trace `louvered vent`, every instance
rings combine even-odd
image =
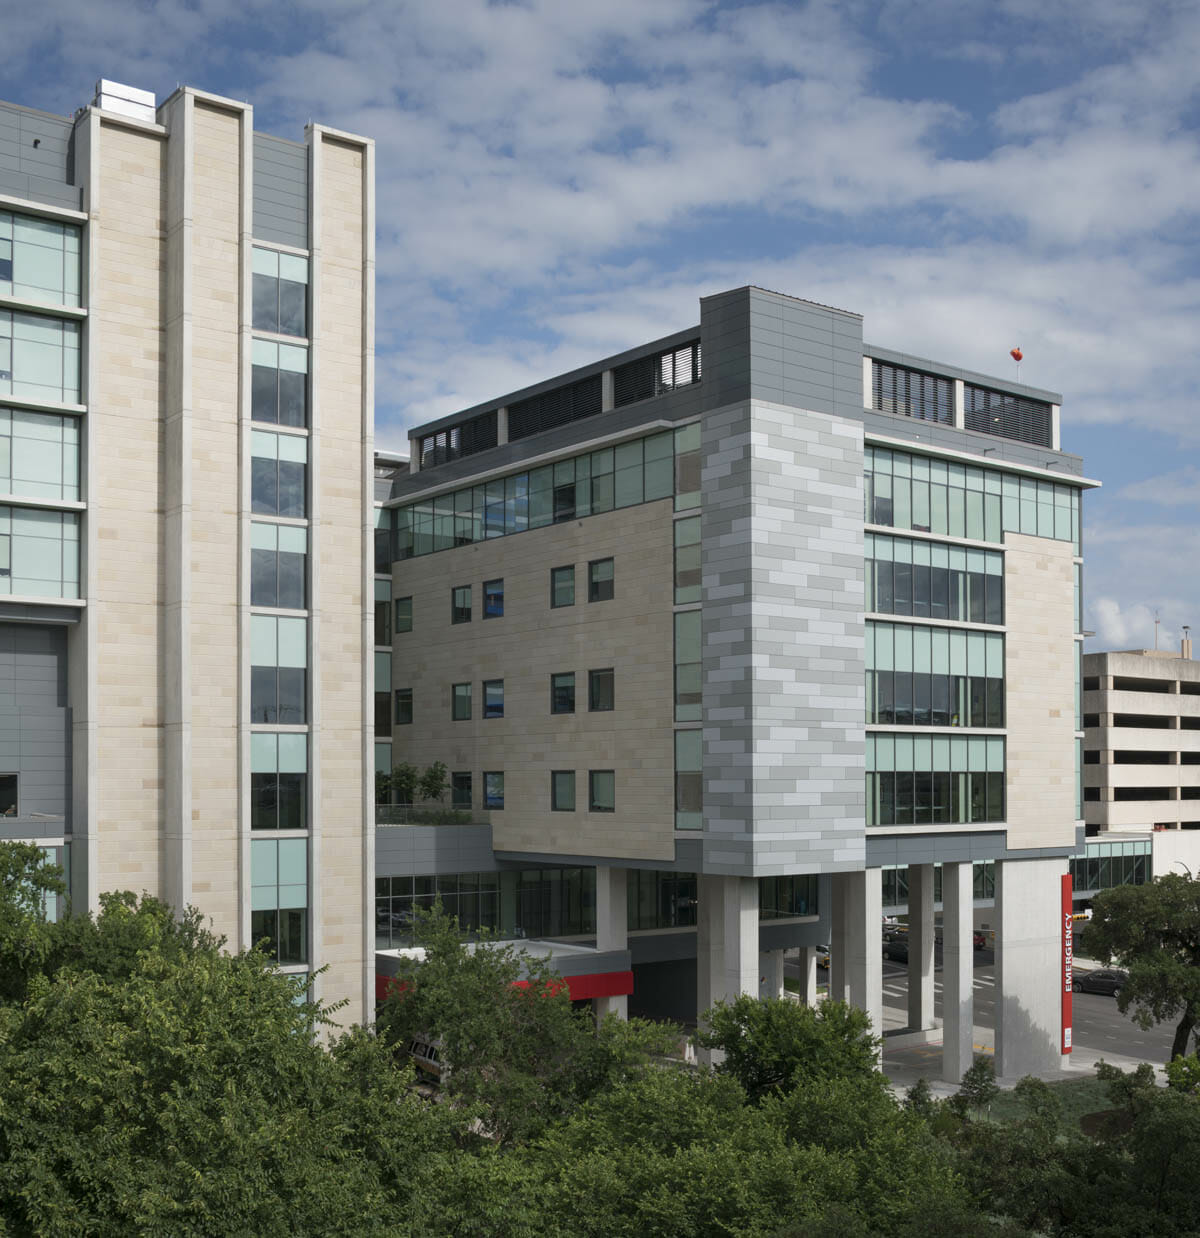
[[[420,439],[420,466],[422,470],[489,449],[497,445],[497,410],[490,410],[458,424],[424,436]]]
[[[657,396],[671,390],[698,382],[701,376],[700,342],[695,341],[675,349],[636,360],[614,369],[614,407],[620,407]]]
[[[600,373],[570,384],[510,405],[508,412],[508,434],[510,442],[599,413],[602,405],[602,382]]]
[[[1050,448],[1052,442],[1051,406],[1047,403],[966,384],[964,385],[965,425],[967,429]]]
[[[944,424],[954,424],[953,380],[878,361],[873,361],[873,408],[879,410],[923,420],[935,421]]]

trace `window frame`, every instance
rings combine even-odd
[[[588,781],[588,812],[615,813],[615,769],[599,769],[597,770],[589,770]],[[596,784],[597,775],[608,775],[612,781],[612,806],[597,805]]]
[[[576,812],[576,781],[575,770],[551,770],[551,811],[558,812]],[[560,803],[560,779],[568,779],[569,794],[562,797],[564,802]],[[569,804],[564,801],[569,800]]]
[[[505,717],[504,708],[505,704],[504,697],[504,678],[481,680],[481,697],[483,709],[482,716],[485,720],[499,719]],[[489,690],[498,689],[498,712],[491,712],[492,706],[489,705]]]
[[[561,609],[575,606],[576,600],[575,577],[575,564],[570,564],[550,568],[551,583],[550,588],[550,609]],[[558,601],[559,575],[563,573],[569,573],[570,589],[570,601]]]
[[[471,681],[453,683],[451,687],[451,721],[458,721],[471,720],[473,715],[473,694]],[[461,714],[458,711],[460,696],[458,689],[465,689],[466,712]]]
[[[568,672],[553,672],[550,676],[550,714],[555,715],[573,715],[576,711],[576,671]],[[556,679],[570,677],[570,708],[558,708],[556,700]]]
[[[615,712],[615,668],[609,667],[607,668],[588,669],[588,712]],[[608,675],[609,691],[609,703],[605,705],[597,705],[597,694],[596,689],[597,677]]]
[[[588,564],[588,604],[614,599],[615,595],[615,559],[613,555],[603,558],[590,560]],[[606,579],[595,579],[595,569],[606,564],[611,565],[613,573]],[[606,584],[608,589],[607,594],[602,591]]]

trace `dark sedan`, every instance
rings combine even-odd
[[[1117,996],[1127,981],[1127,972],[1115,969],[1099,969],[1088,972],[1073,974],[1072,991]]]

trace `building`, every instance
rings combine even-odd
[[[1179,652],[1138,650],[1090,653],[1083,656],[1084,814],[1088,838],[1084,865],[1076,864],[1076,897],[1087,902],[1094,893],[1118,884],[1139,884],[1171,871],[1200,873],[1200,666],[1192,658],[1191,642],[1185,634]]]
[[[251,106],[183,87],[157,106],[153,94],[102,80],[93,99],[70,118],[0,104],[0,787],[4,799],[2,837],[38,840],[68,869],[74,906],[96,909],[101,891],[129,888],[200,908],[235,949],[265,938],[285,971],[328,969],[312,986],[324,1001],[346,1000],[345,1019],[364,1019],[374,998],[373,951],[364,930],[373,876],[369,746],[373,295],[373,149],[370,141],[311,124],[301,144],[254,132]]]
[[[989,863],[995,898],[998,1071],[1010,1077],[1056,1064],[1061,1057],[1060,879],[1082,841],[1079,590],[1081,460],[1061,451],[1058,395],[864,344],[861,316],[752,287],[702,299],[699,325],[414,429],[408,468],[394,456],[377,469],[376,767],[446,765],[452,803],[379,809],[376,898],[377,946],[401,946],[411,909],[440,897],[464,921],[519,935],[591,941],[598,953],[630,952],[633,995],[601,998],[598,1008],[686,1015],[720,997],[778,987],[783,949],[801,948],[810,977],[817,943],[832,944],[832,989],[880,1019],[884,873],[904,869],[910,926],[909,1011],[913,1031],[933,1029],[934,865],[940,865],[945,999],[943,1073],[957,1080],[972,1060],[973,864]]]

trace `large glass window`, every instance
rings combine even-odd
[[[551,568],[551,608],[572,607],[575,602],[575,570],[574,565]]]
[[[504,717],[504,680],[499,680],[483,681],[482,685],[484,705],[484,719],[499,718]]]
[[[485,771],[483,775],[484,783],[484,808],[491,810],[500,810],[504,808],[504,773],[500,771]]]
[[[865,639],[866,687],[866,722],[882,725],[1000,727],[1005,726],[1004,639],[1003,634],[867,621]]]
[[[699,422],[677,428],[674,433],[675,467],[675,499],[674,506],[676,511],[690,510],[701,506],[701,470],[702,464],[701,441],[701,427]]]
[[[0,211],[0,295],[21,299],[77,307],[80,303],[80,229],[78,225]]]
[[[1005,820],[1005,741],[1000,737],[897,734],[868,734],[866,740],[867,825],[967,823]]]
[[[297,518],[306,516],[306,497],[308,442],[305,437],[259,431],[251,431],[252,470],[252,510],[256,513]]]
[[[504,616],[504,582],[502,578],[483,582],[484,618],[489,619]]]
[[[251,605],[303,610],[306,606],[306,584],[307,530],[301,527],[283,526],[261,522],[251,522]]]
[[[1001,625],[1004,621],[1004,570],[1002,553],[913,539],[868,533],[864,536],[866,611],[937,619]]]
[[[413,690],[409,688],[399,688],[394,690],[394,720],[397,725],[408,725],[413,723]]]
[[[454,809],[469,809],[473,806],[472,775],[471,771],[460,771],[451,773],[451,804]]]
[[[251,737],[251,827],[256,830],[267,829],[301,830],[307,828],[307,736],[303,734],[274,734],[254,733]]]
[[[575,772],[571,770],[557,770],[551,772],[551,807],[553,811],[575,811]]]
[[[472,592],[471,585],[452,588],[452,603],[451,620],[452,624],[458,624],[470,622],[472,617]]]
[[[374,645],[379,646],[390,646],[392,642],[392,613],[391,582],[387,580],[375,580],[374,585]]]
[[[674,600],[676,604],[687,604],[701,601],[701,521],[699,516],[678,519],[674,523]]]
[[[564,672],[551,674],[551,714],[569,714],[575,712],[575,672]]]
[[[376,651],[374,655],[374,704],[375,732],[377,738],[390,738],[392,734],[391,681],[391,651]],[[383,772],[390,772],[391,764],[390,756]]]
[[[472,715],[472,686],[470,682],[452,684],[452,720],[469,720]]]
[[[675,639],[674,646],[675,670],[675,718],[676,722],[699,721],[702,715],[701,611],[677,612],[674,617]]]
[[[613,667],[588,671],[589,700],[588,705],[589,711],[598,712],[614,710],[615,701],[615,675]]]
[[[80,335],[78,323],[16,312],[0,311],[0,392],[32,400],[56,403],[78,403],[80,392]]]
[[[818,879],[814,874],[767,877],[759,878],[759,920],[767,920],[813,916],[818,914]]]
[[[252,351],[252,419],[299,428],[307,427],[307,388],[308,350],[304,347],[254,339]]]
[[[251,843],[251,935],[256,943],[264,942],[268,955],[281,965],[307,963],[307,904],[308,898],[307,839],[296,839],[254,839]]]
[[[702,730],[676,730],[675,736],[675,825],[677,829],[702,829],[702,781],[703,753]]]
[[[404,634],[412,631],[413,623],[413,601],[412,596],[396,598],[394,607],[395,623],[394,630],[396,634]]]
[[[253,325],[255,329],[280,334],[303,337],[307,335],[308,258],[255,247],[253,251]]]
[[[0,506],[0,594],[36,597],[75,598],[79,597],[79,513],[63,512]]]
[[[75,501],[79,499],[79,451],[80,423],[78,417],[0,408],[0,490],[16,495]]]
[[[611,770],[591,770],[589,774],[589,812],[615,812],[615,772]]]
[[[588,602],[596,602],[613,599],[614,594],[614,560],[610,558],[589,561],[588,572]]]
[[[252,615],[251,620],[251,722],[287,725],[304,724],[307,720],[307,619]]]

